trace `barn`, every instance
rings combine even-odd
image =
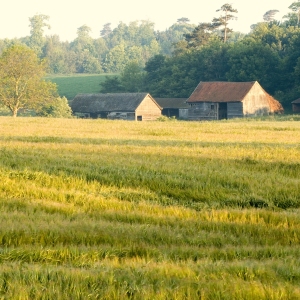
[[[95,94],[77,94],[71,103],[71,107],[74,114],[75,115],[82,118],[104,118],[113,119],[136,120],[140,121],[155,120],[161,116],[161,111],[162,109],[157,102],[153,99],[151,95],[147,93],[110,93],[104,94],[99,93]]]
[[[300,98],[298,99],[293,101],[292,104],[292,109],[294,113],[300,113]]]
[[[187,100],[189,105],[188,118],[190,120],[214,120],[227,119],[266,115],[274,113],[283,113],[283,109],[282,105],[264,90],[256,80],[252,82],[200,82],[196,88]]]
[[[179,119],[187,119],[188,117],[188,110],[189,106],[186,102],[188,98],[155,98],[156,102],[162,107],[162,115],[169,117],[175,117]]]

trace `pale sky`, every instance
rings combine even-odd
[[[276,9],[280,11],[275,18],[280,20],[282,16],[289,11],[288,6],[296,0],[292,0],[210,0],[206,1],[196,0],[186,0],[182,1],[170,0],[152,0],[148,1],[138,0],[86,0],[80,1],[72,0],[11,0],[6,2],[2,6],[0,14],[0,39],[8,38],[10,39],[24,37],[30,35],[29,18],[37,14],[42,14],[50,17],[49,22],[51,29],[45,31],[45,35],[52,35],[56,34],[60,37],[61,41],[71,41],[75,39],[77,30],[80,26],[85,25],[89,26],[92,30],[91,35],[94,39],[100,37],[100,33],[105,23],[111,23],[111,28],[114,28],[121,22],[128,24],[133,21],[140,20],[147,20],[153,22],[156,30],[162,31],[168,28],[180,18],[183,17],[190,19],[190,23],[197,25],[201,22],[210,22],[214,17],[218,17],[220,13],[215,11],[225,3],[229,3],[238,10],[238,20],[231,22],[229,27],[241,32],[248,33],[250,29],[250,25],[262,21],[262,17],[267,10]]]

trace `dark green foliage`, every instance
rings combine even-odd
[[[278,53],[271,48],[271,47],[260,42],[245,40],[237,44],[229,50],[228,55],[229,59],[228,64],[230,68],[226,75],[227,79],[230,81],[236,81],[240,82],[245,81],[258,81],[264,88],[268,92],[272,94],[276,91],[278,81],[280,81],[280,61]]]
[[[101,93],[113,93],[124,92],[124,88],[122,85],[120,78],[117,76],[106,76],[104,81],[100,83],[101,87],[100,90]]]
[[[186,34],[184,36],[187,43],[187,48],[196,48],[200,47],[209,43],[212,33],[214,29],[211,23],[200,23],[193,31],[192,33]]]
[[[162,56],[157,56],[148,62],[145,69],[147,72],[146,81],[149,92],[155,96],[160,97],[172,97],[187,98],[196,87],[200,80],[206,81],[215,80],[226,80],[227,64],[227,58],[226,53],[228,46],[219,40],[216,40],[198,50],[185,53],[171,58],[167,58]]]
[[[130,61],[126,66],[121,74],[121,82],[123,87],[126,92],[145,92],[145,86],[144,81],[145,77],[145,73],[138,63],[137,61]]]

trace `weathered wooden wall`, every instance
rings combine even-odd
[[[184,109],[179,109],[179,119],[186,120],[188,119],[188,109],[186,108],[182,108]]]
[[[300,113],[300,103],[298,104],[294,104],[293,102],[292,107],[293,112],[298,113]]]
[[[217,120],[218,118],[218,103],[206,102],[201,102],[197,103],[193,103],[190,107],[188,111],[188,119],[191,120]]]
[[[242,118],[244,116],[243,113],[243,103],[241,102],[229,102],[231,103],[227,103],[227,119],[240,118]]]
[[[256,116],[265,115],[269,114],[270,110],[270,107],[267,96],[265,92],[258,83],[255,83],[254,85],[249,92],[245,97],[243,100],[243,112],[244,116]]]

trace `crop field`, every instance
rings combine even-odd
[[[72,100],[78,93],[99,93],[101,88],[100,82],[105,81],[106,76],[114,76],[118,74],[93,74],[95,75],[84,74],[76,75],[72,74],[70,75],[53,75],[46,78],[46,79],[51,81],[57,84],[58,92],[61,97],[65,96],[68,100]]]
[[[300,299],[300,116],[290,116],[285,118],[252,119],[211,122],[158,121],[152,122],[139,122],[75,119],[21,118],[0,117],[0,299],[206,299]]]

